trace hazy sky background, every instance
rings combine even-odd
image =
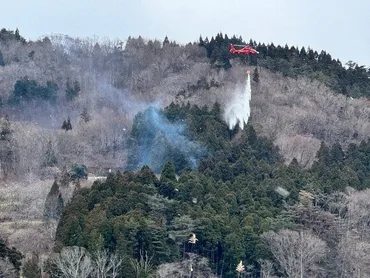
[[[354,0],[350,1],[338,0],[232,0],[31,0],[8,0],[1,3],[1,28],[14,30],[18,27],[21,35],[28,39],[34,40],[50,34],[63,34],[75,37],[90,37],[94,36],[125,40],[129,36],[136,37],[140,35],[145,38],[163,40],[166,35],[172,40],[182,43],[198,41],[200,35],[211,37],[221,32],[230,36],[235,35],[241,35],[246,42],[251,38],[258,42],[271,43],[283,45],[308,46],[317,51],[325,50],[344,64],[350,60],[362,65],[370,66],[370,0]]]

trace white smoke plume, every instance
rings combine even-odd
[[[248,70],[247,74],[247,78],[245,87],[239,88],[234,92],[234,97],[230,103],[226,105],[224,116],[224,119],[228,125],[231,131],[239,122],[240,129],[244,130],[244,124],[247,124],[250,114],[251,89],[250,78],[250,73]]]

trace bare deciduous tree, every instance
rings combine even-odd
[[[281,154],[285,157],[287,163],[291,162],[293,158],[297,159],[298,163],[304,167],[310,167],[315,159],[316,152],[320,147],[320,141],[312,136],[307,136],[299,135],[291,136],[287,134],[285,135],[281,135],[276,139],[275,143],[280,146],[280,150]]]
[[[58,221],[56,220],[51,220],[43,224],[45,229],[44,229],[46,233],[51,240],[54,240],[55,238],[57,228],[58,224]]]
[[[59,254],[54,254],[51,259],[52,262],[60,273],[56,277],[60,277],[59,275],[61,274],[63,278],[87,278],[92,273],[93,269],[93,264],[89,254],[84,248],[76,246],[71,247],[64,247]]]
[[[117,277],[122,263],[122,261],[117,254],[112,254],[110,255],[106,250],[102,251],[100,250],[93,253],[94,264],[95,268],[94,274],[96,275],[96,278],[113,278]]]
[[[188,258],[182,259],[181,261],[170,263],[161,264],[157,269],[155,276],[157,278],[180,278],[184,277],[213,278],[217,277],[212,271],[209,266],[209,262],[208,259],[199,256],[195,254],[191,253],[193,255]]]
[[[355,189],[348,187],[344,193],[331,194],[330,199],[330,209],[336,212],[341,218],[343,223],[342,228],[342,236],[339,242],[336,250],[337,254],[336,265],[339,275],[344,278],[355,277],[370,277],[370,258],[368,254],[370,249],[369,225],[370,221],[370,214],[369,210],[370,204],[370,190],[368,189],[360,191],[356,191]]]
[[[356,277],[360,278],[364,277],[370,277],[370,257],[369,253],[370,247],[370,243],[362,241],[355,235],[351,235],[343,238],[339,244],[338,248],[339,254],[338,258],[340,263],[338,263],[339,271],[340,275],[345,278]]]
[[[136,260],[130,258],[130,262],[134,270],[136,278],[142,277],[141,276],[143,272],[146,275],[151,274],[149,273],[153,270],[153,266],[151,262],[153,256],[149,257],[146,251],[144,256],[141,250],[140,251],[140,258]]]
[[[346,197],[347,201],[347,210],[346,221],[348,230],[354,230],[361,240],[365,240],[370,241],[370,237],[369,233],[370,231],[369,227],[370,221],[370,188],[362,191],[357,191],[353,189],[348,188]]]
[[[263,278],[274,278],[277,276],[273,275],[274,273],[274,267],[272,262],[268,260],[263,260],[262,259],[258,260],[258,262],[260,264],[261,270],[260,269],[261,276]]]
[[[325,257],[326,251],[326,243],[308,231],[302,231],[298,232],[289,230],[282,230],[278,232],[271,231],[263,234],[262,237],[269,247],[272,253],[280,265],[284,273],[289,277],[315,277],[319,271],[318,262]]]

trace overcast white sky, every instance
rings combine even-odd
[[[75,37],[90,37],[94,36],[125,40],[129,36],[136,37],[140,35],[145,38],[163,40],[166,35],[172,40],[182,43],[197,41],[200,35],[207,37],[215,36],[219,31],[224,34],[241,36],[246,40],[252,39],[261,42],[278,44],[283,45],[308,46],[317,51],[325,50],[331,54],[333,58],[339,58],[343,64],[350,60],[362,65],[370,66],[370,0],[354,0],[350,1],[338,0],[232,0],[6,0],[1,3],[0,27],[13,30],[18,27],[22,36],[34,40],[50,34],[63,34]]]

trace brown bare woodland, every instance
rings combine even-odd
[[[326,245],[324,241],[309,232],[305,231],[298,232],[287,230],[282,230],[276,233],[271,231],[262,236],[270,247],[271,251],[286,275],[291,278],[308,277],[318,277],[318,268],[317,264],[325,257],[326,249]]]
[[[212,69],[205,55],[205,49],[193,44],[182,46],[172,44],[163,46],[160,41],[146,41],[141,38],[130,38],[125,45],[119,41],[101,41],[90,39],[82,40],[59,35],[25,45],[15,41],[2,50],[7,65],[0,68],[0,96],[5,100],[12,91],[14,83],[25,76],[42,84],[49,80],[56,82],[59,88],[57,106],[41,102],[30,103],[18,112],[4,110],[11,115],[12,125],[14,129],[13,140],[18,155],[17,164],[13,166],[18,176],[31,172],[38,175],[45,151],[46,142],[51,140],[58,162],[58,167],[75,163],[82,163],[92,167],[96,160],[109,167],[124,166],[125,152],[122,142],[129,131],[133,116],[139,111],[154,103],[164,107],[172,101],[180,103],[191,103],[211,107],[216,100],[224,107],[237,85],[242,85],[246,78],[246,69],[234,62],[232,69],[228,71]],[[296,79],[284,77],[259,67],[260,77],[260,84],[252,84],[251,122],[259,134],[273,138],[288,162],[295,157],[301,165],[308,167],[312,164],[321,141],[331,144],[337,142],[346,145],[351,142],[357,143],[365,139],[370,130],[369,118],[370,106],[368,102],[362,99],[349,99],[332,91],[320,82],[302,77]],[[67,79],[73,79],[79,82],[81,89],[79,96],[72,102],[67,102],[64,98],[64,90]],[[60,130],[61,124],[67,116],[71,117],[73,130],[66,133]],[[203,87],[188,90],[192,85],[212,81],[220,85],[207,90]],[[86,109],[92,119],[88,122],[82,121],[81,114]],[[27,55],[34,50],[32,58]]]
[[[6,169],[0,168],[0,191],[2,198],[0,214],[5,223],[0,230],[0,234],[8,238],[11,244],[27,254],[32,252],[49,253],[54,237],[55,225],[46,226],[41,222],[44,201],[54,177],[63,167],[77,163],[97,168],[125,167],[126,147],[123,143],[130,131],[132,120],[136,113],[153,104],[163,107],[173,102],[212,106],[217,101],[224,107],[230,96],[246,80],[246,68],[235,63],[229,71],[213,69],[210,65],[204,49],[195,44],[181,45],[170,44],[165,46],[159,41],[147,41],[142,38],[131,38],[125,43],[117,41],[72,38],[67,36],[52,36],[43,40],[24,45],[19,42],[11,42],[0,46],[6,66],[0,68],[0,98],[5,101],[11,95],[16,81],[26,76],[42,85],[51,80],[58,85],[58,103],[54,105],[44,102],[32,102],[19,109],[2,108],[0,116],[9,114],[12,132],[10,141],[0,147],[12,149],[12,160]],[[288,163],[294,158],[305,167],[309,167],[314,160],[321,141],[331,144],[338,142],[345,146],[365,140],[370,132],[370,103],[364,99],[351,99],[334,92],[320,82],[303,77],[295,79],[282,76],[259,67],[260,84],[252,83],[251,122],[258,134],[273,139]],[[356,191],[343,197],[348,204],[348,214],[342,221],[347,225],[336,254],[343,262],[342,277],[370,277],[370,269],[367,251],[370,247],[367,210],[370,193],[366,191],[363,196]],[[289,277],[300,277],[298,273],[308,272],[314,276],[317,272],[316,262],[323,257],[326,246],[322,240],[309,232],[300,233],[285,230],[280,232],[267,234],[266,239],[272,246],[276,246],[275,256]],[[158,270],[158,277],[181,276],[186,269],[186,262],[162,265]],[[79,82],[81,89],[75,100],[69,103],[65,98],[65,85],[68,78]],[[92,270],[90,259],[86,259],[84,269],[69,277],[86,277]],[[45,166],[47,146],[51,146],[56,161],[54,165]],[[68,131],[60,129],[67,116],[71,118],[73,129]],[[282,251],[299,257],[300,261],[284,261]],[[204,82],[208,83],[212,81],[220,85],[206,89],[195,85]],[[70,249],[68,256],[83,256],[82,251]],[[270,272],[271,262],[263,262],[265,274]],[[81,117],[82,111],[88,111],[90,118]],[[68,268],[59,256],[60,267]],[[206,267],[206,262],[200,261],[200,265]]]

